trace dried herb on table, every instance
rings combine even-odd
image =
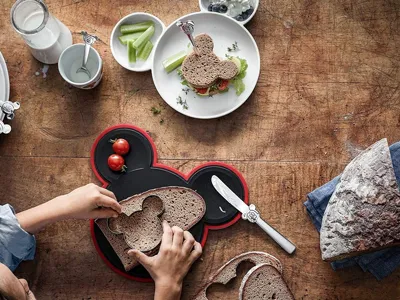
[[[162,125],[164,123],[164,119],[162,119],[158,122]]]
[[[161,113],[161,109],[154,107],[153,108],[152,106],[151,111],[153,114],[153,115],[157,115]]]

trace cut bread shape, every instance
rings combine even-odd
[[[197,193],[191,189],[182,187],[164,187],[155,189],[133,196],[121,201],[122,212],[118,218],[112,219],[97,219],[95,222],[104,235],[128,272],[139,263],[126,253],[132,248],[129,244],[134,245],[139,245],[142,249],[135,248],[151,256],[157,254],[162,235],[162,221],[166,220],[170,226],[178,226],[184,230],[188,230],[200,221],[206,212],[206,205],[204,199]],[[148,211],[152,217],[147,216]],[[114,232],[121,232],[119,235]],[[153,219],[157,215],[157,220]],[[131,214],[134,218],[130,219]]]
[[[216,271],[216,273],[211,276],[208,282],[196,295],[192,300],[207,300],[206,292],[208,287],[215,283],[219,283],[226,284],[232,279],[237,276],[236,271],[237,268],[240,263],[246,261],[253,263],[257,266],[262,264],[266,264],[271,266],[277,270],[277,272],[281,274],[283,272],[281,263],[278,259],[271,255],[263,252],[252,251],[250,252],[244,253],[233,258]]]
[[[400,195],[393,167],[387,140],[382,139],[362,152],[348,164],[343,173],[334,193],[330,199],[323,217],[320,235],[320,244],[323,260],[336,260],[392,246],[398,245],[400,241]]]
[[[239,300],[268,300],[272,299],[281,300],[294,300],[294,297],[287,285],[282,276],[277,269],[268,264],[260,264],[250,269],[243,279],[239,291]]]
[[[217,79],[229,80],[233,79],[237,74],[239,70],[235,63],[229,60],[220,60],[213,51],[214,46],[212,38],[206,34],[201,34],[195,37],[197,52],[193,52],[186,56],[182,64],[182,74],[189,84],[196,88],[206,88],[212,85]]]
[[[164,211],[164,205],[162,200],[156,196],[150,196],[143,200],[143,209],[133,213],[129,216],[123,213],[117,218],[108,219],[109,221],[109,229],[116,234],[122,234],[127,245],[132,249],[137,249],[143,252],[150,251],[154,249],[160,244],[163,231],[160,217]]]

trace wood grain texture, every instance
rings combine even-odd
[[[212,272],[232,257],[245,251],[258,250],[269,252],[283,260],[284,276],[297,299],[400,299],[399,270],[379,283],[370,275],[356,268],[335,272],[320,259],[319,238],[302,205],[307,193],[341,172],[344,166],[359,150],[384,137],[391,143],[400,139],[400,34],[400,2],[391,0],[278,0],[261,0],[258,12],[247,27],[256,39],[261,55],[261,73],[257,87],[245,105],[228,116],[214,120],[197,120],[186,118],[165,105],[160,116],[153,116],[149,108],[163,103],[153,84],[150,72],[135,74],[124,69],[113,59],[108,44],[113,25],[123,16],[136,11],[145,11],[156,15],[167,25],[180,16],[198,10],[198,1],[139,0],[135,1],[53,0],[46,1],[51,12],[71,29],[75,43],[81,41],[78,32],[84,29],[99,36],[101,40],[95,46],[104,60],[104,80],[94,91],[81,91],[68,86],[58,73],[56,64],[51,66],[46,78],[34,75],[43,65],[33,59],[23,41],[10,25],[9,14],[13,0],[2,0],[0,8],[0,48],[8,64],[11,84],[11,99],[21,101],[21,107],[12,123],[13,130],[9,136],[0,135],[0,186],[7,192],[0,195],[0,203],[11,203],[18,211],[36,205],[88,182],[97,182],[89,167],[89,151],[96,136],[106,127],[126,121],[148,130],[156,143],[161,160],[186,172],[203,161],[218,160],[233,164],[242,172],[249,185],[251,202],[257,205],[265,219],[294,241],[299,248],[293,258],[288,257],[257,228],[242,221],[228,229],[211,233],[202,260],[197,263],[185,281],[183,299],[189,299]],[[24,263],[16,274],[27,278],[39,299],[151,299],[154,286],[129,281],[115,274],[107,268],[96,253],[90,239],[88,223],[84,221],[57,223],[38,234],[37,256],[34,262]],[[211,288],[215,299],[226,299],[229,293],[219,286]]]

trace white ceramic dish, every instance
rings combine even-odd
[[[166,58],[182,50],[186,49],[189,41],[185,34],[181,32],[175,24],[177,20],[170,25],[168,27],[160,38],[154,52],[153,66],[152,73],[154,83],[159,93],[166,103],[179,112],[190,117],[202,119],[208,119],[217,118],[228,114],[240,107],[249,97],[253,91],[257,83],[260,71],[260,60],[259,51],[256,42],[246,28],[230,18],[217,13],[201,12],[196,12],[178,19],[182,21],[187,20],[193,20],[195,23],[195,35],[202,33],[207,33],[213,38],[214,44],[214,51],[218,57],[223,57],[227,54],[246,59],[248,63],[247,76],[243,79],[246,86],[245,91],[239,96],[237,96],[233,87],[226,93],[214,95],[213,97],[204,97],[196,95],[192,90],[186,94],[182,89],[186,87],[181,85],[179,75],[174,71],[168,74],[164,69],[162,63]],[[235,52],[228,52],[227,47],[231,46],[236,40],[240,50]],[[184,109],[183,105],[176,103],[179,96],[187,102],[188,108]]]
[[[110,45],[113,57],[120,65],[129,70],[137,72],[142,72],[151,70],[154,50],[157,42],[161,35],[165,29],[164,23],[159,19],[153,15],[141,12],[137,12],[126,16],[119,21],[114,28],[111,34],[110,41]],[[121,44],[118,38],[121,35],[120,30],[120,26],[124,24],[131,24],[138,23],[145,21],[153,21],[155,25],[155,32],[151,40],[154,46],[153,50],[150,55],[146,61],[141,61],[139,60],[135,63],[129,63],[127,53],[127,46]]]
[[[253,12],[246,20],[242,21],[238,21],[234,19],[234,20],[240,24],[244,25],[248,23],[254,16],[258,8],[259,4],[259,0],[249,0],[251,6],[253,6],[254,10]],[[208,7],[210,3],[210,0],[199,0],[199,6],[201,11],[205,11],[206,12],[208,11]]]
[[[6,63],[3,56],[1,52],[0,53],[0,100],[3,101],[7,101],[9,100],[10,86],[9,81],[9,77]]]

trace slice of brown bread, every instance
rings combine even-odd
[[[400,241],[400,194],[393,167],[387,140],[382,139],[361,153],[345,168],[338,185],[328,204],[323,217],[320,235],[320,245],[323,259],[328,261],[341,259],[359,254],[397,245]]]
[[[208,287],[215,283],[219,283],[226,284],[232,279],[237,276],[236,271],[237,267],[241,262],[248,261],[256,265],[267,264],[271,266],[276,269],[278,273],[282,273],[282,266],[279,260],[273,256],[269,254],[262,252],[253,251],[251,252],[244,253],[233,258],[226,263],[211,276],[209,280],[195,296],[192,300],[207,300],[206,292]]]
[[[130,248],[126,243],[122,236],[123,235],[116,235],[111,232],[108,227],[107,223],[107,219],[96,219],[95,222],[104,235],[123,265],[126,271],[128,271],[138,265],[138,262],[133,258],[126,253]]]
[[[266,264],[260,264],[262,265],[255,266],[245,275],[241,283],[239,291],[239,300],[269,300],[273,299],[280,300],[294,300],[294,297],[291,292],[278,270],[270,265]]]
[[[179,187],[165,187],[148,191],[131,197],[120,202],[122,209],[122,213],[118,218],[112,219],[111,229],[115,232],[122,234],[127,244],[132,248],[142,251],[149,251],[155,248],[161,243],[162,233],[162,221],[166,220],[170,226],[178,226],[184,230],[188,230],[200,221],[204,215],[206,210],[206,205],[204,199],[197,193],[189,188]],[[161,200],[161,206],[157,204],[156,197]],[[149,207],[144,204],[149,202]]]
[[[239,70],[236,64],[229,60],[225,60],[221,61],[215,54],[213,51],[214,45],[211,37],[206,34],[201,34],[195,37],[195,41],[197,49],[197,53],[193,52],[186,56],[182,64],[182,74],[189,84],[196,88],[206,88],[210,86],[220,78],[226,80],[231,80],[236,76]]]
[[[129,216],[123,213],[117,218],[109,218],[109,227],[112,232],[116,234],[124,234],[124,238],[127,245],[132,249],[140,249],[142,252],[151,251],[159,245],[160,241],[159,237],[162,236],[163,231],[160,217],[164,210],[164,205],[161,199],[155,196],[150,196],[145,199],[143,203],[143,210],[133,213]],[[134,228],[132,228],[132,224],[136,224]]]

